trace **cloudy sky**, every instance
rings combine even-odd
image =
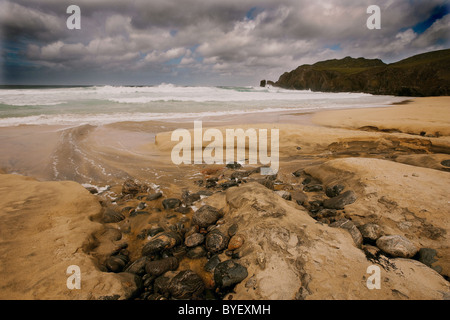
[[[18,0],[12,1],[0,0],[1,84],[158,84],[163,82],[184,85],[258,85],[261,79],[277,80],[282,73],[293,69],[302,64],[349,56],[356,57],[379,58],[388,63],[422,52],[450,48],[449,0],[199,0]],[[65,24],[69,16],[65,11],[71,3],[81,8],[81,30],[69,30]],[[369,30],[365,24],[370,15],[366,12],[369,5],[378,5],[381,10],[381,30]]]

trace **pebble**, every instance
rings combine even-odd
[[[332,209],[342,210],[347,205],[351,204],[355,202],[357,198],[355,193],[353,191],[349,190],[337,196],[323,201],[323,205],[325,208]]]
[[[418,251],[415,245],[409,240],[403,236],[399,235],[391,235],[387,236],[383,236],[379,238],[376,242],[377,247],[386,253],[394,257],[409,258],[413,257]]]
[[[122,254],[118,254],[108,258],[105,264],[107,268],[110,272],[118,273],[121,272],[129,261],[129,260],[128,256]]]
[[[360,231],[359,230],[353,222],[347,219],[342,219],[330,224],[330,227],[337,227],[345,229],[349,232],[352,237],[355,244],[358,248],[360,248],[363,242],[363,238]]]
[[[244,236],[240,234],[237,234],[231,238],[228,244],[228,250],[232,251],[237,249],[241,247],[244,244],[245,240]]]
[[[212,253],[218,253],[222,251],[227,248],[229,240],[229,237],[221,232],[220,230],[216,229],[207,234],[206,239],[205,246],[206,244],[206,250]]]
[[[233,237],[237,232],[238,228],[238,225],[235,223],[233,224],[229,227],[227,232],[229,237]]]
[[[181,207],[181,201],[179,199],[173,198],[170,198],[163,200],[162,204],[165,210],[166,209],[174,209],[179,207],[180,205]]]
[[[204,270],[208,272],[212,272],[215,268],[221,261],[218,255],[216,254],[212,256],[205,265],[204,268]]]
[[[445,160],[441,161],[440,165],[441,163],[441,165],[446,167],[450,167],[450,159],[449,160]]]
[[[158,193],[151,194],[146,197],[146,201],[152,201],[160,198],[161,196],[162,198],[162,193],[160,192],[156,192]]]
[[[363,225],[358,228],[360,231],[363,237],[364,241],[371,243],[375,243],[375,242],[378,238],[382,236],[382,230],[380,226],[376,224],[372,223],[368,223]]]
[[[244,280],[248,276],[248,272],[246,268],[233,260],[229,260],[222,262],[217,265],[214,270],[214,279],[215,283],[218,288],[227,288],[237,284]]]
[[[131,179],[128,179],[123,183],[122,188],[122,194],[126,195],[127,194],[136,195],[141,189],[140,185],[138,185],[135,181]]]
[[[175,232],[169,231],[160,233],[150,240],[142,249],[142,256],[148,256],[164,250],[172,248],[181,243],[181,236]]]
[[[173,298],[178,299],[184,300],[189,299],[194,299],[198,297],[204,292],[205,286],[203,280],[192,270],[191,269],[180,271],[177,275],[173,277],[169,284],[168,289]]]
[[[146,263],[145,267],[145,271],[149,274],[155,276],[159,276],[163,274],[168,271],[172,271],[177,269],[179,265],[179,262],[177,258],[173,257],[169,257],[161,260],[150,261]]]
[[[199,245],[203,243],[205,239],[204,235],[203,235],[199,233],[193,233],[193,234],[185,238],[185,245],[188,247],[194,247]]]
[[[143,256],[135,261],[125,269],[125,272],[127,272],[139,275],[139,276],[143,276],[145,273],[145,267],[147,262],[151,261],[149,257],[145,256]]]
[[[326,195],[330,198],[336,197],[337,196],[341,194],[341,192],[346,188],[342,185],[340,185],[338,184],[331,187],[327,187],[325,191]]]
[[[197,225],[201,228],[207,228],[208,226],[213,224],[222,217],[222,215],[217,209],[213,207],[208,205],[204,205],[194,213],[192,219],[192,224]]]
[[[323,189],[322,185],[318,184],[309,184],[304,186],[303,191],[308,192],[316,192],[323,191]]]
[[[238,169],[242,167],[242,165],[241,164],[237,162],[232,162],[234,163],[228,163],[226,166],[227,168],[232,169]]]

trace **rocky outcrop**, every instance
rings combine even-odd
[[[415,260],[384,257],[388,262],[383,264],[368,260],[363,250],[357,248],[351,235],[347,230],[317,223],[304,209],[293,202],[284,200],[272,191],[257,183],[249,183],[228,189],[223,200],[226,204],[226,227],[228,223],[237,223],[241,234],[245,236],[246,241],[239,250],[240,255],[239,264],[247,268],[248,276],[236,286],[232,295],[233,299],[403,299],[442,299],[449,288],[448,282],[434,270]],[[381,267],[381,289],[369,290],[365,282],[371,274],[366,271],[373,263]],[[217,203],[223,195],[217,194],[212,197]]]
[[[326,92],[363,92],[372,94],[406,96],[441,96],[450,94],[450,79],[446,76],[450,71],[450,49],[417,55],[391,64],[384,64],[380,59],[348,58],[323,61],[312,65],[303,65],[292,71],[284,73],[274,84],[280,87],[290,89],[319,91]]]

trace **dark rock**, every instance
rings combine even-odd
[[[142,250],[142,256],[148,256],[161,251],[172,248],[180,244],[182,240],[180,235],[175,232],[169,231],[167,232],[159,233],[145,245]]]
[[[127,194],[135,195],[141,191],[141,186],[131,179],[128,179],[123,183],[122,188],[122,194],[126,195]]]
[[[376,242],[377,247],[386,253],[394,257],[409,258],[413,257],[418,251],[415,245],[409,240],[403,236],[399,235],[392,235],[388,236],[383,236],[379,238]]]
[[[262,185],[271,190],[274,190],[274,184],[273,180],[268,178],[263,178],[265,179],[257,179],[256,182],[260,183]]]
[[[145,273],[145,266],[147,262],[151,261],[149,257],[144,256],[135,261],[125,269],[125,272],[127,272],[139,275],[139,276],[143,276]]]
[[[208,205],[204,205],[194,213],[192,219],[192,224],[197,225],[202,228],[207,228],[208,226],[213,224],[222,217],[222,215],[217,209],[213,207]]]
[[[153,289],[155,294],[159,294],[164,297],[168,298],[170,294],[169,291],[169,286],[171,281],[176,274],[177,273],[169,271],[163,275],[156,278],[153,283]]]
[[[149,274],[155,276],[159,276],[163,274],[168,271],[172,271],[177,269],[179,265],[179,262],[177,258],[173,257],[169,257],[161,260],[151,261],[147,262],[145,266],[145,271]]]
[[[179,199],[173,198],[170,198],[163,200],[162,204],[165,210],[166,209],[174,209],[179,207],[180,205],[181,207],[181,201]]]
[[[184,202],[186,206],[190,206],[197,201],[199,201],[201,199],[201,195],[197,193],[195,194],[191,194],[184,197],[183,198]]]
[[[227,168],[232,169],[238,169],[242,167],[242,165],[237,162],[232,162],[234,163],[228,163],[226,166]]]
[[[88,190],[91,194],[97,194],[98,192],[97,188],[93,187],[85,187],[87,191]]]
[[[266,80],[261,80],[260,83],[260,87],[265,87],[266,85]]]
[[[246,268],[238,263],[232,260],[228,260],[223,262],[222,262],[217,265],[214,270],[214,278],[216,286],[220,288],[227,288],[239,283],[245,279],[248,275],[248,272]]]
[[[332,221],[336,220],[335,218],[340,214],[334,209],[320,209],[314,216],[315,219],[321,221],[324,219],[327,219],[328,221]]]
[[[205,190],[201,190],[196,193],[197,194],[201,196],[211,196],[213,193],[211,191]]]
[[[137,211],[145,209],[147,206],[145,202],[140,202],[137,207],[136,210],[139,210]]]
[[[375,243],[378,238],[382,236],[382,230],[380,226],[376,224],[372,223],[368,223],[363,225],[358,228],[360,231],[363,237],[364,241],[368,242],[369,243]]]
[[[301,191],[295,191],[291,192],[291,199],[297,203],[297,204],[302,205],[306,204],[306,203],[308,200],[308,196],[304,193]]]
[[[161,227],[154,227],[149,230],[148,229],[147,235],[153,237],[159,233],[164,232],[164,229]]]
[[[441,163],[441,165],[446,167],[450,167],[450,159],[448,160],[443,160]]]
[[[160,192],[156,192],[158,193],[151,194],[146,197],[146,201],[152,201],[160,198],[161,196],[162,198],[162,193]]]
[[[212,272],[215,268],[221,261],[218,255],[216,254],[211,257],[206,264],[205,263],[204,270],[207,272]]]
[[[175,212],[176,212],[180,213],[185,214],[189,213],[191,210],[191,208],[189,207],[181,206],[177,208],[176,207]]]
[[[214,229],[214,230],[208,233],[206,237],[206,243],[205,241],[206,249],[206,250],[212,253],[218,253],[226,249],[229,241],[229,237],[221,232],[217,229]]]
[[[234,236],[237,232],[238,228],[238,225],[236,224],[232,224],[228,229],[228,231],[227,232],[229,237],[230,237]]]
[[[208,188],[212,188],[216,186],[217,184],[218,178],[210,178],[206,180],[206,184],[205,187]]]
[[[322,185],[318,184],[307,184],[309,185],[305,185],[303,189],[306,192],[316,192],[323,191],[323,189]]]
[[[232,173],[230,177],[232,179],[241,179],[245,178],[249,176],[254,172],[252,171],[236,171]]]
[[[111,208],[106,208],[106,209],[103,215],[102,222],[105,223],[116,223],[121,221],[125,219],[125,216],[121,213]]]
[[[235,180],[231,180],[226,182],[225,182],[221,184],[220,183],[220,187],[224,190],[225,190],[231,187],[238,186],[238,182]]]
[[[194,247],[199,245],[203,243],[205,239],[204,235],[203,235],[199,233],[195,233],[185,238],[185,245],[188,247]]]
[[[331,187],[327,187],[325,192],[328,197],[331,198],[338,196],[345,188],[343,185],[339,185],[339,184]]]
[[[194,183],[195,184],[200,187],[203,186],[204,182],[203,180],[198,180],[194,181]]]
[[[303,174],[304,170],[303,169],[299,169],[292,173],[295,177],[299,177]]]
[[[354,192],[350,190],[347,191],[333,198],[327,199],[323,202],[323,206],[326,208],[339,210],[344,209],[345,205],[351,204],[355,202],[357,198]]]
[[[318,200],[314,200],[309,202],[309,211],[312,213],[316,213],[320,211],[322,209],[323,205],[323,201]]]
[[[363,240],[361,233],[354,223],[351,221],[347,219],[341,219],[337,221],[331,224],[330,223],[330,227],[337,227],[345,229],[350,233],[356,246],[359,248],[362,246]]]
[[[362,245],[362,250],[363,250],[366,256],[369,260],[372,259],[377,260],[381,251],[380,249],[374,246],[370,245],[364,245],[363,247]]]
[[[186,256],[191,259],[198,259],[203,257],[207,255],[207,253],[204,247],[202,246],[197,246],[187,251]]]
[[[437,251],[435,249],[427,248],[421,248],[418,253],[418,260],[429,267],[440,273],[442,272],[442,267],[440,266],[434,266],[432,265],[439,260],[436,259],[437,255]]]
[[[169,287],[169,291],[173,298],[178,299],[186,300],[187,299],[194,299],[198,297],[204,292],[205,286],[203,281],[196,273],[191,270],[185,270],[179,272],[170,282]]]
[[[307,176],[302,182],[303,185],[310,185],[308,184],[315,185],[321,185],[321,181],[318,180],[311,177],[312,176]]]
[[[129,259],[128,257],[124,255],[118,254],[119,255],[115,255],[108,258],[105,264],[108,270],[108,271],[116,273],[122,272],[127,263],[128,263]]]
[[[138,215],[147,215],[151,214],[147,211],[133,211],[130,213],[130,217],[134,217]]]

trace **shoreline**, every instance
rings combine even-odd
[[[183,236],[170,247],[147,256],[156,263],[175,256],[179,262],[164,273],[170,284],[181,273],[200,285],[199,279],[185,270],[192,270],[204,284],[203,298],[217,288],[214,298],[255,299],[405,299],[442,299],[449,288],[450,254],[448,243],[450,224],[445,208],[450,176],[446,160],[450,159],[450,135],[442,123],[450,122],[448,97],[418,99],[404,104],[378,108],[330,110],[316,113],[280,114],[257,118],[253,116],[204,120],[204,127],[276,128],[280,130],[280,171],[273,179],[261,176],[254,165],[228,169],[223,165],[174,166],[167,160],[172,144],[169,133],[180,124],[164,122],[117,123],[99,127],[87,126],[69,128],[61,136],[40,127],[20,128],[2,147],[18,153],[12,158],[0,158],[3,163],[16,162],[31,173],[41,171],[41,180],[45,180],[57,171],[61,180],[75,180],[85,176],[93,181],[77,181],[101,186],[108,184],[111,188],[95,196],[77,183],[61,181],[46,182],[11,174],[0,175],[1,220],[7,225],[30,219],[40,227],[37,234],[33,225],[19,224],[14,233],[2,232],[0,250],[10,260],[0,271],[5,277],[0,289],[1,297],[25,298],[96,299],[117,295],[120,299],[180,297],[169,287],[156,290],[153,278],[150,291],[138,286],[147,272],[142,249],[157,236],[152,233],[160,227],[169,239],[173,230]],[[226,246],[217,252],[207,242],[190,247],[183,245],[189,236],[200,233],[206,238],[212,231],[205,227],[195,228],[194,215],[204,204],[216,208],[223,216],[207,226],[228,237]],[[46,286],[39,285],[45,275],[46,263],[38,258],[47,256],[52,270],[61,269],[66,261],[84,266],[85,288],[78,292],[53,283]],[[363,237],[363,228],[369,224],[377,224],[385,235],[397,235],[406,238],[418,250],[408,258],[386,253],[384,247]],[[203,270],[215,252],[222,264],[232,258],[247,271],[247,276],[233,284],[234,294],[220,284],[220,274]],[[381,290],[369,290],[361,280],[370,262],[380,266],[390,281],[383,283]],[[325,195],[325,190],[338,185],[354,194],[355,199],[336,209],[324,207],[324,201],[335,198]],[[30,288],[17,281],[13,269],[19,262],[29,275]],[[49,248],[37,247],[30,251],[25,250],[26,243],[17,240],[24,236],[33,237],[41,245],[44,240]],[[88,216],[78,223],[77,203],[91,204]],[[61,228],[63,221],[73,221],[67,226],[75,231],[69,239]],[[143,265],[133,271],[141,280],[130,277],[130,266],[138,260]],[[430,261],[420,256],[419,248],[435,252]],[[61,202],[48,201],[48,197],[59,195],[67,187]],[[237,233],[242,241],[230,248],[229,243]],[[65,270],[59,270],[58,281],[66,282]],[[37,256],[30,264],[26,263],[24,254]],[[431,106],[428,114],[420,110],[426,102]],[[167,199],[177,199],[175,207],[168,206]],[[344,218],[353,227],[339,227]],[[387,115],[389,120],[380,125],[377,121]],[[44,137],[44,148],[34,142]],[[130,178],[135,181],[124,188],[124,181]],[[25,150],[13,149],[18,141]],[[235,235],[229,231],[235,224],[238,230]],[[279,122],[267,125],[269,118]],[[0,136],[11,130],[0,129]],[[111,262],[122,266],[115,270]],[[50,258],[56,254],[58,264]],[[7,252],[19,252],[16,257]],[[61,212],[60,218],[53,212]]]

